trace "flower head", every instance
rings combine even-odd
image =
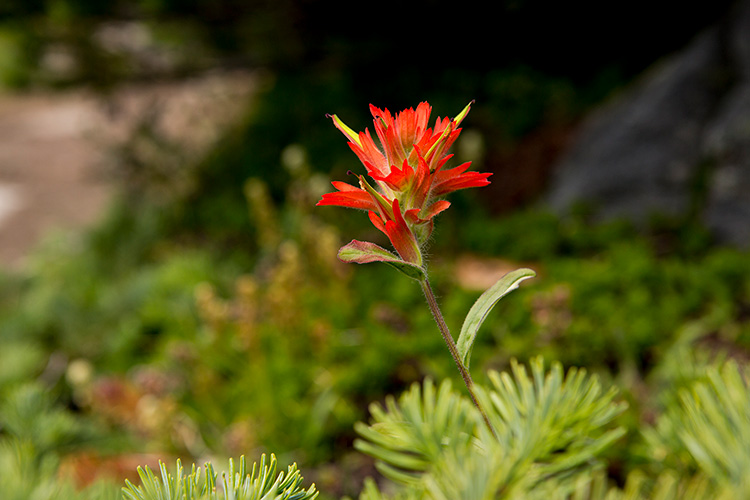
[[[459,125],[468,113],[471,102],[453,119],[438,117],[433,127],[428,126],[431,107],[426,101],[416,107],[402,111],[394,117],[389,111],[370,105],[375,131],[381,147],[376,144],[369,130],[356,133],[335,115],[330,116],[336,126],[349,140],[349,145],[363,164],[374,186],[362,175],[358,175],[359,187],[338,181],[332,183],[336,191],[324,195],[317,205],[333,205],[367,210],[372,224],[387,235],[402,260],[416,266],[422,266],[421,246],[425,243],[432,231],[434,217],[449,207],[451,203],[438,198],[457,190],[488,185],[490,173],[468,172],[469,162],[450,169],[443,168],[452,155],[447,152],[461,132]]]

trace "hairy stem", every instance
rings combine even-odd
[[[487,426],[494,436],[497,438],[496,432],[489,420],[487,414],[477,398],[473,388],[474,384],[470,374],[468,370],[461,360],[454,340],[448,328],[428,280],[425,279],[420,282],[430,309],[435,319],[440,331],[457,366],[467,388],[472,401],[482,416]]]

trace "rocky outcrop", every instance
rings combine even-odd
[[[643,223],[656,214],[679,217],[695,214],[712,230],[721,242],[750,247],[750,0],[739,3],[726,21],[699,36],[683,51],[654,67],[631,88],[593,114],[582,127],[577,138],[555,169],[551,187],[544,200],[558,213],[564,214],[578,202],[587,203],[599,219],[622,217]]]

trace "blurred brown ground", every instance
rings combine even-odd
[[[236,103],[251,94],[254,78],[249,73],[211,74],[185,81],[134,85],[121,88],[106,98],[84,91],[53,92],[0,95],[0,268],[21,268],[25,258],[44,236],[52,231],[68,234],[92,224],[101,218],[115,189],[111,174],[116,160],[112,155],[118,143],[124,142],[147,113],[158,105],[162,132],[191,153],[199,154],[217,138],[220,131],[245,109]]]
[[[96,113],[95,100],[80,92],[48,95],[12,95],[0,97],[0,265],[18,267],[22,259],[44,233],[54,228],[67,229],[76,228],[93,222],[104,208],[111,192],[109,184],[95,174],[95,166],[101,162],[102,156],[92,142],[86,139],[86,130],[94,124]]]

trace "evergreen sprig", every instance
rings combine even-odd
[[[137,469],[142,485],[136,486],[126,479],[126,485],[123,489],[124,500],[312,500],[319,496],[314,484],[305,490],[301,485],[303,479],[295,464],[290,465],[286,472],[282,471],[277,474],[277,459],[272,453],[269,460],[264,453],[260,460],[260,465],[254,463],[249,473],[244,455],[240,459],[238,469],[230,458],[228,471],[221,473],[221,481],[217,482],[218,476],[211,463],[206,463],[203,470],[193,464],[189,474],[185,474],[180,460],[177,461],[175,476],[170,475],[165,464],[160,462],[160,476],[155,475],[148,467]]]
[[[489,372],[493,388],[489,391],[480,391],[481,397],[490,401],[489,417],[496,431],[499,447],[505,451],[507,457],[513,457],[520,465],[529,463],[530,472],[541,481],[554,476],[563,477],[582,467],[588,467],[594,463],[595,457],[625,433],[623,428],[606,428],[626,407],[626,403],[614,401],[618,391],[614,387],[605,392],[596,376],[589,376],[584,369],[571,368],[565,376],[561,363],[553,363],[550,370],[545,374],[544,363],[540,357],[530,361],[531,377],[525,368],[514,360],[510,363],[513,377],[508,373]],[[488,435],[483,435],[481,439],[483,443],[491,442]]]
[[[564,498],[589,482],[600,465],[595,457],[625,433],[623,428],[608,428],[613,419],[624,410],[624,404],[615,402],[616,390],[604,391],[595,376],[589,376],[583,370],[571,369],[565,377],[560,364],[554,364],[546,374],[543,361],[535,358],[530,364],[531,375],[519,364],[513,361],[511,374],[490,372],[491,389],[477,388],[477,393],[484,401],[497,437],[485,426],[477,410],[465,397],[453,392],[449,383],[444,382],[436,393],[433,383],[426,380],[422,389],[416,384],[398,400],[386,400],[386,410],[376,404],[371,407],[372,422],[370,426],[358,425],[357,430],[362,437],[354,446],[378,459],[378,468],[385,476],[408,487],[407,498],[419,498],[476,500],[517,497],[534,491],[553,490]],[[363,499],[378,499],[375,487],[371,484],[363,493]]]
[[[671,456],[670,464],[679,474],[689,477],[696,469],[716,486],[717,491],[730,490],[736,498],[747,497],[750,493],[750,446],[750,385],[745,374],[735,361],[728,361],[719,366],[713,365],[706,368],[704,377],[697,378],[690,386],[681,390],[676,403],[668,408],[658,421],[656,427],[644,433],[651,448],[661,456]]]
[[[361,422],[355,425],[355,430],[364,438],[354,441],[355,448],[379,459],[377,466],[381,473],[394,481],[406,484],[417,483],[420,478],[442,454],[446,448],[466,447],[475,432],[477,414],[472,405],[452,389],[450,381],[444,380],[436,391],[434,383],[427,378],[421,386],[416,383],[396,401],[392,396],[386,398],[385,408],[375,403],[369,407],[374,422],[370,427]]]

